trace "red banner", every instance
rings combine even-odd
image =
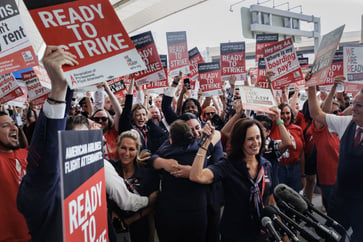
[[[269,83],[266,78],[266,64],[264,58],[260,58],[258,64],[257,82],[256,85],[258,87],[265,88],[265,89],[269,88]]]
[[[137,72],[145,69],[145,65],[136,50],[126,31],[121,23],[112,6],[108,0],[79,0],[35,9],[32,9],[32,5],[37,1],[28,2],[27,6],[31,15],[41,34],[46,44],[60,46],[76,55],[79,65],[75,66],[64,66],[65,76],[71,88],[77,88],[90,85],[131,73]]]
[[[35,105],[42,105],[47,97],[50,91],[51,86],[50,83],[49,78],[46,74],[45,68],[37,67],[32,71],[22,73],[22,77],[23,81],[25,81],[29,98],[29,102],[31,102]],[[47,77],[44,76],[46,75]]]
[[[265,57],[264,54],[263,49],[271,44],[277,43],[278,41],[278,34],[257,34],[256,37],[256,45],[255,58],[255,62],[258,63],[259,59]]]
[[[343,51],[336,51],[331,65],[328,73],[327,78],[326,78],[322,80],[318,81],[318,85],[333,85],[334,81],[334,77],[341,75],[344,75],[343,70]]]
[[[306,86],[315,86],[320,84],[318,83],[323,83],[328,77],[329,70],[331,66],[332,61],[344,30],[345,25],[344,25],[336,29],[323,36],[319,46],[317,54],[315,56],[314,62],[312,68],[312,76],[310,80],[306,84]]]
[[[272,84],[273,90],[290,84],[298,81],[303,80],[303,77],[299,62],[294,48],[293,42],[291,38],[270,45],[264,48],[264,52],[266,64],[267,71],[274,71],[275,75],[271,77]]]
[[[133,75],[136,82],[139,86],[166,79],[166,76],[160,60],[160,59],[153,37],[150,31],[131,37],[134,44],[137,49],[139,54],[142,58],[147,68],[146,70],[134,73]]]
[[[0,75],[6,74],[34,66],[38,64],[38,62],[30,41],[27,36],[24,26],[21,19],[19,10],[14,0],[1,0],[0,5],[1,12],[0,17],[1,26],[0,29],[1,36],[0,41]]]
[[[199,51],[197,47],[194,48],[188,51],[190,67],[189,65],[190,70],[189,77],[189,79],[194,81],[198,79],[198,64],[201,63],[205,63],[205,62]]]
[[[221,66],[221,70],[222,80],[228,81],[231,75],[236,76],[236,81],[245,81],[247,73],[246,71],[245,56],[245,42],[231,42],[229,43],[221,43],[220,46]]]
[[[221,95],[222,93],[222,89],[221,91],[222,85],[221,77],[220,64],[218,63],[200,63],[202,64],[198,64],[199,79],[200,89],[202,90],[203,96],[212,96]]]
[[[188,53],[186,33],[185,31],[180,31],[182,32],[166,32],[168,49],[169,62],[170,76],[174,77],[175,76],[179,75],[179,72],[182,72],[183,74],[187,74],[190,72],[189,67],[189,57]]]
[[[0,78],[0,91],[1,89],[0,98],[0,104],[3,104],[14,99],[23,95],[23,92],[21,88],[18,84],[17,81],[12,73],[8,73],[10,74],[1,75]]]

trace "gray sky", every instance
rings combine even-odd
[[[207,47],[212,47],[219,46],[220,43],[227,42],[244,41],[249,42],[253,41],[242,36],[242,29],[240,11],[240,7],[248,7],[253,4],[257,4],[257,0],[247,0],[241,3],[237,0],[208,0],[208,1],[168,17],[141,29],[138,32],[152,31],[160,54],[167,54],[166,37],[166,32],[179,31],[187,31],[188,49],[197,46],[201,52]],[[363,0],[289,0],[290,9],[301,4],[303,15],[313,15],[320,18],[321,22],[321,31],[322,35],[344,24],[345,24],[345,32],[350,31],[359,31],[361,28],[361,16],[363,13]],[[262,6],[273,7],[273,0],[262,4]],[[282,4],[288,0],[275,0],[275,5]],[[287,10],[287,4],[278,7],[278,9]],[[300,8],[296,8],[290,11],[296,12],[300,12]],[[237,4],[233,6],[233,12],[229,11],[231,4]],[[260,0],[261,3],[266,0]],[[136,33],[130,33],[131,36]]]

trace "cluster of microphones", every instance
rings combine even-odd
[[[273,194],[278,206],[270,205],[264,207],[261,222],[263,227],[269,235],[271,241],[281,242],[282,238],[287,236],[292,242],[303,241],[307,241],[311,242],[320,241],[327,241],[331,242],[340,241],[348,241],[350,240],[344,227],[330,217],[314,207],[313,204],[297,192],[285,184],[280,184],[275,187]]]

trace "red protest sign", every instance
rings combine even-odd
[[[247,73],[246,71],[245,56],[245,42],[231,42],[229,43],[221,43],[220,46],[221,69],[222,80],[228,81],[231,75],[235,75],[237,81],[245,81]]]
[[[314,86],[319,85],[319,83],[325,82],[325,79],[327,79],[330,67],[337,48],[339,44],[345,25],[344,25],[336,29],[323,36],[321,41],[316,55],[314,61],[312,68],[312,72],[311,70],[312,75],[311,79],[304,85],[308,86]]]
[[[76,88],[87,86],[117,77],[145,69],[145,65],[136,50],[126,31],[121,23],[112,6],[108,0],[79,0],[77,1],[71,1],[39,8],[34,8],[33,4],[36,5],[36,1],[26,1],[27,7],[46,44],[59,46],[77,56],[78,66],[62,66],[65,73],[65,77],[71,88]]]
[[[0,75],[6,74],[34,66],[38,64],[38,62],[30,41],[26,35],[24,26],[21,19],[19,10],[16,4],[15,0],[2,0],[0,3],[0,7],[1,11],[0,18],[1,26],[0,31],[1,35],[0,42]]]
[[[264,58],[264,54],[263,49],[271,44],[278,42],[278,34],[256,34],[256,46],[255,57],[255,61],[257,64],[260,58]]]
[[[267,89],[270,88],[269,83],[266,78],[266,64],[264,58],[260,58],[258,64],[257,81],[256,86],[259,87]]]
[[[103,152],[102,137],[102,130],[88,130],[86,131],[61,131],[58,135],[59,141],[61,176],[61,194],[64,241],[70,242],[83,241],[108,241],[107,209]]]
[[[24,105],[27,101],[27,89],[23,87],[21,87],[22,93],[23,93],[22,95],[15,98],[16,99],[12,99],[12,100],[7,102],[8,105],[10,105],[19,107],[23,107]]]
[[[330,85],[334,84],[334,77],[341,75],[343,75],[343,51],[336,51],[334,56],[326,78],[322,80],[318,80],[318,84],[319,86]]]
[[[356,82],[363,83],[363,49],[362,45],[348,45],[350,46],[345,46],[343,47],[344,57],[343,55],[344,63],[344,74],[346,78],[347,82]]]
[[[121,98],[119,97],[124,97],[124,93],[126,90],[126,86],[123,81],[123,77],[117,77],[119,78],[115,78],[107,82],[109,86],[110,89],[116,97]]]
[[[303,76],[296,53],[294,47],[293,42],[291,38],[270,45],[264,48],[264,52],[266,64],[267,71],[272,71],[276,74],[271,77],[271,82],[273,89],[276,89],[289,84],[303,80]]]
[[[222,93],[222,89],[221,91],[222,85],[221,77],[220,64],[218,63],[213,62],[211,63],[202,63],[198,64],[199,79],[200,89],[202,90],[203,96],[210,96],[221,95]]]
[[[0,104],[3,104],[14,99],[23,95],[23,92],[21,88],[18,84],[17,81],[12,73],[8,73],[10,74],[1,75],[0,78],[0,91],[1,89],[0,98]]]
[[[344,84],[344,92],[347,93],[351,93],[353,97],[363,88],[363,83],[346,82]]]
[[[198,64],[201,63],[205,63],[205,62],[199,51],[197,47],[194,48],[188,51],[190,67],[189,65],[190,70],[189,77],[189,79],[194,81],[198,79]]]
[[[170,76],[174,77],[175,76],[179,75],[179,72],[182,72],[183,74],[187,74],[190,72],[189,67],[189,58],[187,44],[186,32],[185,31],[181,31],[179,32],[168,32],[166,33],[167,39],[169,62]]]
[[[131,38],[139,54],[142,58],[145,64],[147,69],[133,74],[136,82],[139,86],[147,84],[152,82],[156,82],[165,79],[166,77],[164,70],[161,63],[153,37],[150,31],[131,37]]]
[[[22,77],[23,81],[25,81],[29,98],[29,102],[31,102],[35,105],[42,105],[48,96],[51,87],[49,77],[45,77],[46,72],[43,68],[39,67],[35,69],[31,71],[22,73]]]
[[[269,108],[275,105],[275,100],[270,89],[260,88],[258,87],[242,86],[240,90],[241,98],[242,103],[244,108],[249,110],[253,110],[271,113],[271,109],[270,111]]]

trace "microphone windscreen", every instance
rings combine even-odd
[[[304,199],[301,196],[301,195],[291,188],[285,184],[278,184],[275,188],[273,192],[275,199],[284,201],[295,208],[298,212],[303,212],[307,210],[308,206]]]
[[[272,223],[272,220],[268,217],[264,217],[261,219],[261,223],[264,228],[265,226],[266,228],[267,224]]]

